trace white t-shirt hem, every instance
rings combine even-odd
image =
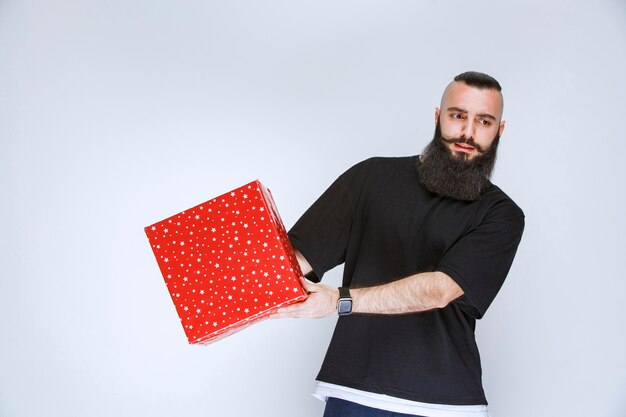
[[[491,417],[486,405],[452,405],[425,403],[407,400],[391,396],[364,391],[319,381],[316,382],[312,395],[322,401],[326,401],[328,397],[333,397],[360,404],[369,407],[395,412],[420,416],[431,417]]]

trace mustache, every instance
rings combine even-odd
[[[472,138],[467,139],[463,138],[455,138],[447,139],[442,136],[441,135],[441,140],[449,144],[461,143],[469,145],[475,148],[478,152],[482,154],[485,153],[485,149],[481,146],[475,143],[474,139]]]

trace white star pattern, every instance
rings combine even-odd
[[[256,181],[178,214],[145,229],[171,295],[176,301],[177,310],[184,329],[190,343],[207,343],[236,331],[244,325],[260,320],[279,307],[302,300],[306,295],[300,286],[297,263],[284,228],[280,220],[267,218],[261,215],[265,210],[276,211],[268,191]]]

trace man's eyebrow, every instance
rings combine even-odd
[[[458,112],[463,113],[468,113],[468,111],[467,110],[456,107],[448,107],[447,110],[450,111]]]
[[[482,117],[494,120],[494,121],[498,120],[493,115],[486,113],[481,113],[476,116],[481,117]]]

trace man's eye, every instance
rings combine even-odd
[[[485,119],[482,119],[478,122],[482,125],[487,126],[491,125],[491,122],[489,120]]]
[[[457,119],[457,120],[462,118],[461,114],[457,114],[459,113],[455,114],[451,114],[451,118],[456,119]]]

